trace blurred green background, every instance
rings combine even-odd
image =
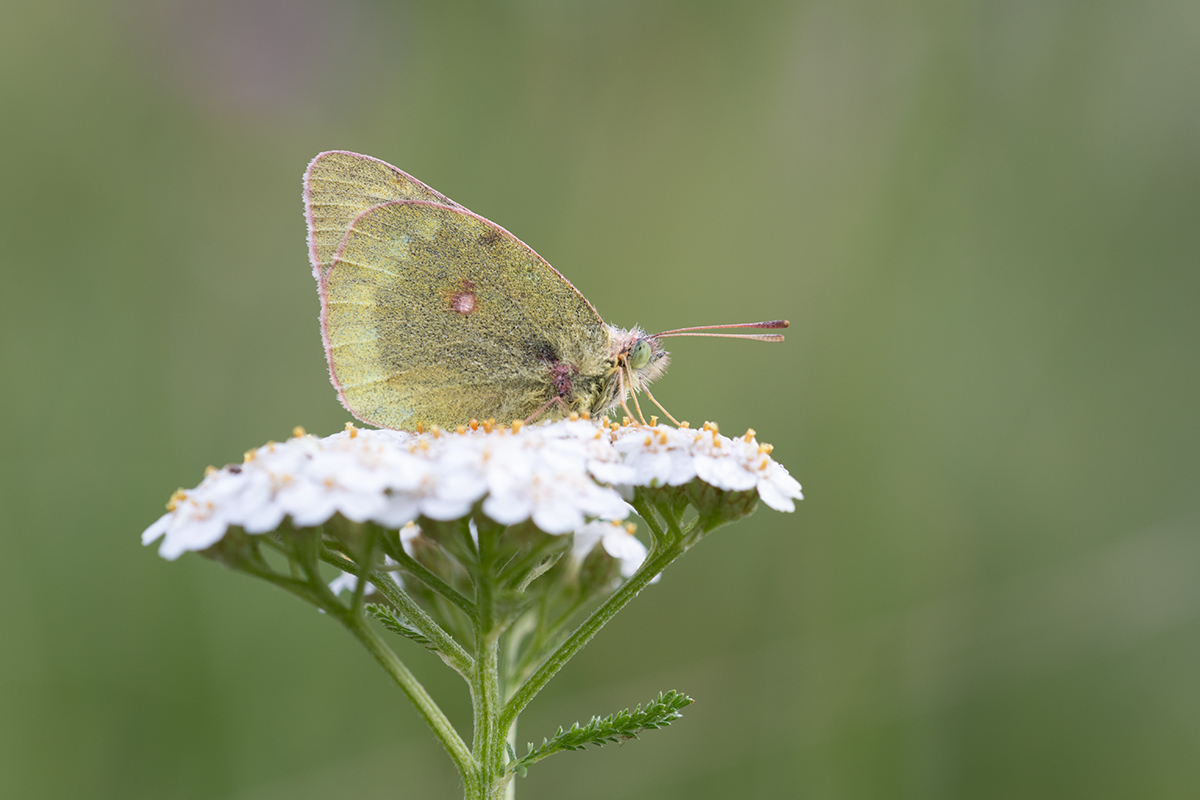
[[[704,542],[601,634],[522,717],[522,742],[677,687],[699,699],[675,728],[605,751],[555,756],[519,785],[519,798],[1179,798],[1200,796],[1200,32],[1194,0],[754,3],[521,0],[501,3],[238,0],[20,0],[0,6],[0,423],[0,795],[16,798],[460,798],[452,765],[384,674],[331,622],[284,594],[191,555],[169,564],[137,541],[174,489],[299,424],[328,435],[348,420],[327,380],[301,209],[301,171],[322,149],[354,149],[392,162],[531,243],[616,324],[657,328],[780,317],[794,322],[784,346],[675,339],[673,368],[656,393],[677,416],[737,433],[752,425],[806,489],[794,516],[766,510]],[[435,659],[407,647],[414,668],[466,727],[465,690]]]

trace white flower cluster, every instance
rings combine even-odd
[[[274,530],[289,516],[296,527],[318,526],[338,512],[355,522],[371,521],[395,530],[421,515],[438,520],[462,519],[481,500],[484,515],[506,526],[530,520],[541,530],[555,535],[579,531],[590,520],[624,520],[632,510],[623,498],[636,486],[680,486],[696,478],[724,491],[756,490],[764,503],[780,511],[792,511],[801,487],[770,455],[770,446],[757,443],[752,430],[734,440],[721,435],[713,424],[699,430],[602,424],[584,420],[565,420],[541,426],[508,428],[474,423],[451,432],[414,433],[353,428],[322,439],[298,432],[286,443],[270,443],[246,454],[244,463],[210,471],[196,489],[176,491],[165,514],[142,534],[144,545],[163,538],[159,553],[169,559],[214,545],[231,525],[253,534]],[[602,538],[610,555],[618,545]]]

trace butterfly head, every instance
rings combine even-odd
[[[628,330],[614,328],[612,332],[614,341],[617,367],[623,374],[627,389],[637,391],[661,377],[665,372],[670,360],[669,354],[661,344],[657,336],[648,334],[638,326]]]

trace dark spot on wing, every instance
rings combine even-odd
[[[559,362],[558,354],[550,343],[538,340],[530,340],[527,345],[527,351],[533,358],[554,364]]]
[[[458,292],[453,295],[451,299],[451,310],[462,315],[466,315],[475,311],[477,307],[476,295],[472,292]]]
[[[452,295],[450,299],[450,309],[454,312],[465,316],[473,312],[477,309],[478,303],[476,295],[474,292],[475,283],[468,279],[463,279],[460,284],[460,290]]]
[[[501,234],[496,229],[488,229],[487,231],[479,236],[477,240],[479,244],[490,247],[500,240]]]

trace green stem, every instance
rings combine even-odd
[[[319,575],[310,575],[308,581],[304,582],[251,569],[249,571],[309,601],[340,621],[371,654],[407,696],[451,757],[465,785],[469,786],[479,775],[479,766],[463,740],[435,701],[399,658],[367,623],[362,614],[361,596],[348,607],[342,605],[328,590]],[[408,617],[408,621],[430,640],[448,648],[442,656],[454,668],[465,674],[474,667],[472,658],[431,619],[382,571],[373,571],[370,580]],[[359,576],[360,587],[365,583],[354,562],[345,555],[327,547],[321,547],[318,553],[321,559],[346,571],[354,570]],[[452,661],[459,660],[454,651],[461,655],[461,662],[458,666]]]
[[[363,607],[363,600],[370,572],[370,568],[374,555],[374,551],[377,535],[376,531],[369,531],[366,553],[362,558],[361,563],[355,573],[357,577],[351,603],[351,608],[356,616],[362,615]]]
[[[401,590],[387,573],[384,569],[371,571],[371,581],[377,588],[401,613],[412,627],[432,642],[447,663],[461,675],[466,677],[473,667],[473,658],[407,594]],[[343,554],[327,547],[322,547],[320,555],[323,561],[348,572],[356,569],[355,563]]]
[[[473,749],[474,759],[478,766],[476,794],[468,793],[469,799],[490,800],[496,798],[508,777],[505,772],[505,739],[503,730],[498,724],[501,711],[499,692],[498,645],[494,636],[484,636],[480,642],[471,683],[475,730]]]
[[[451,602],[466,614],[473,623],[478,622],[478,612],[473,603],[466,597],[426,567],[406,553],[402,547],[393,556],[402,569]]]
[[[409,555],[399,543],[394,544],[383,536],[381,543],[386,554],[398,563],[387,571],[405,571],[423,583],[433,591],[441,595],[455,605],[474,622],[478,617],[474,604],[460,592],[447,583],[435,573]],[[324,545],[334,552],[339,553],[352,560],[350,555],[340,543],[327,541]],[[380,525],[367,524],[381,532]]]
[[[559,670],[593,638],[597,632],[664,569],[684,552],[682,544],[673,534],[680,529],[678,523],[670,514],[664,514],[671,529],[670,536],[638,509],[647,524],[656,529],[655,544],[647,559],[635,574],[610,596],[569,636],[555,650],[521,686],[505,706],[500,721],[502,730],[512,726],[521,712]]]
[[[328,592],[323,593],[318,589],[314,589],[312,581],[286,577],[275,573],[244,565],[238,567],[241,571],[264,580],[292,594],[329,613],[331,607],[335,612],[342,607],[331,600]]]
[[[452,758],[466,785],[478,771],[478,765],[464,742],[440,708],[415,677],[375,632],[368,626],[363,618],[349,613],[338,615],[345,626],[375,658],[408,697]]]
[[[499,660],[499,642],[501,627],[496,618],[495,589],[495,539],[500,531],[481,530],[479,534],[479,567],[476,588],[476,605],[479,615],[474,631],[476,654],[470,680],[474,718],[473,757],[479,768],[473,786],[468,786],[467,800],[495,800],[502,795],[506,783],[512,780],[505,770],[505,729],[499,725],[501,710]]]
[[[562,630],[570,620],[586,604],[587,596],[581,596],[552,622],[544,625],[540,617],[544,617],[545,611],[540,615],[538,629],[530,636],[534,637],[527,648],[525,657],[513,660],[515,665],[511,671],[510,695],[513,688],[526,680],[538,665],[537,658],[542,652],[544,645],[562,634]]]

